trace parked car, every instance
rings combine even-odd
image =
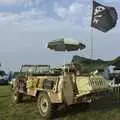
[[[112,80],[110,81],[110,85],[113,87],[120,87],[120,67],[118,66],[117,66],[113,69],[113,73],[110,75],[112,76]]]
[[[6,71],[1,70],[0,73],[0,85],[8,85],[8,80],[9,82],[8,75],[4,72]]]

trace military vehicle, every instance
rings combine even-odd
[[[74,104],[83,103],[89,103],[95,100],[104,95],[108,92],[109,88],[109,86],[107,82],[98,72],[94,72],[89,74],[83,74],[83,75],[78,72],[76,74],[76,70],[73,65],[69,65],[62,67],[58,69],[51,69],[49,65],[23,65],[21,69],[21,73],[26,73],[17,78],[14,85],[14,92],[13,97],[15,102],[20,102],[26,94],[27,95],[37,98],[37,105],[40,115],[43,119],[47,119],[51,117],[55,110],[56,111],[59,106],[64,105],[69,106]]]

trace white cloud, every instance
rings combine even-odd
[[[58,8],[54,11],[58,14],[57,15],[63,18],[65,18],[68,13],[66,12],[68,12],[66,8],[61,7],[59,8]]]
[[[68,9],[68,14],[71,15],[77,15],[82,14],[80,13],[84,11],[84,5],[79,3],[74,3],[70,5]]]
[[[44,0],[24,0],[23,5],[24,3],[24,8],[40,8],[40,6],[43,2],[44,4]]]
[[[83,26],[83,25],[87,25],[87,26],[89,25],[88,20],[90,23],[91,11],[91,7],[88,5],[87,5],[77,2],[70,4],[67,8],[57,3],[55,3],[54,8],[54,10],[57,16],[60,16],[58,17],[62,18],[62,20],[71,22],[72,23],[76,23]]]
[[[0,0],[0,4],[19,4],[17,5],[22,4],[26,7],[33,7],[35,5],[36,6],[43,2],[45,0]],[[14,7],[14,6],[13,5],[13,7]]]
[[[15,23],[21,23],[21,24],[25,22],[27,23],[30,22],[35,22],[39,20],[37,19],[40,19],[46,15],[46,11],[41,9],[40,7],[39,9],[39,5],[44,1],[42,0],[8,0],[4,1],[0,0],[0,4],[1,2],[8,3],[17,3],[17,4],[10,6],[10,12],[9,9],[4,12],[4,9],[1,13],[0,11],[0,24],[1,22],[6,23],[10,23],[8,22],[12,23],[10,22]],[[13,9],[11,8],[12,6],[13,8]],[[13,7],[16,6],[15,8]],[[9,8],[9,6],[7,7]],[[17,8],[18,6],[18,10]]]
[[[16,0],[0,0],[0,3],[12,3],[16,2]]]
[[[83,4],[75,3],[71,4],[68,8],[63,7],[65,6],[60,6],[60,5],[56,3],[54,8],[57,15],[64,18],[65,17],[71,16],[73,15],[77,15],[79,14],[77,13],[82,11]]]
[[[22,24],[24,22],[28,23],[26,22],[36,21],[40,18],[44,17],[45,13],[45,11],[39,10],[35,8],[33,9],[32,9],[29,11],[27,11],[19,13],[5,12],[1,12],[0,15],[0,24],[1,22],[6,23],[10,23],[8,22],[13,23],[21,23]]]
[[[63,18],[67,17],[66,18],[71,16],[75,16],[73,17],[78,16],[82,13],[84,9],[83,10],[84,5],[82,4],[76,3],[71,4],[68,8],[62,7],[64,6],[60,6],[56,4],[55,3],[56,7],[55,5],[55,11],[58,16]]]
[[[0,0],[0,3],[3,4],[11,4],[23,2],[29,1],[31,0]]]

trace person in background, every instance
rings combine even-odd
[[[10,71],[8,76],[8,80],[11,81],[13,77],[13,73],[14,72]]]
[[[112,73],[113,75],[115,66],[113,65],[111,65],[107,67],[104,71],[104,78],[107,80],[112,80],[113,78]]]

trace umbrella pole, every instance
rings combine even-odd
[[[65,52],[64,57],[64,76],[66,76],[66,63],[67,65],[66,61],[67,57],[65,56],[67,55],[65,50],[64,54]],[[68,72],[68,71],[67,70],[67,72]]]
[[[66,56],[66,51],[63,53],[65,53],[64,56],[64,73],[63,73],[65,77],[65,69],[66,59],[65,61],[66,57],[65,54]]]

